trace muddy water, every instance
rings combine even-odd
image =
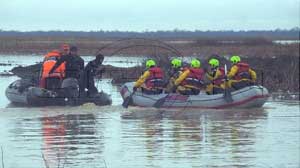
[[[261,109],[245,110],[209,111],[201,110],[197,111],[198,116],[194,110],[191,117],[187,109],[178,116],[178,112],[171,115],[172,111],[167,111],[168,115],[164,117],[148,117],[141,119],[122,119],[121,115],[125,110],[118,105],[107,107],[98,107],[91,105],[76,107],[13,108],[0,108],[0,144],[3,149],[3,161],[6,168],[22,167],[26,168],[41,167],[68,167],[72,168],[87,167],[175,167],[293,167],[299,167],[300,147],[300,128],[299,103],[275,103],[269,102]],[[131,110],[152,113],[154,109],[136,109]]]
[[[113,106],[99,107],[89,104],[78,107],[50,107],[36,108],[16,107],[9,104],[4,95],[4,88],[17,77],[0,77],[0,145],[2,149],[0,160],[1,168],[3,162],[4,168],[55,168],[60,167],[71,168],[94,167],[98,168],[103,167],[113,168],[122,167],[144,167],[148,168],[157,167],[173,168],[178,167],[186,168],[191,167],[250,167],[266,168],[273,167],[287,167],[296,168],[300,167],[300,121],[299,102],[290,101],[282,102],[269,101],[263,108],[247,110],[188,110],[163,110],[134,108],[124,109],[120,106],[122,102],[116,86],[111,86],[108,79],[99,82],[98,87],[112,95],[113,101]],[[124,113],[130,111],[136,116],[126,120],[120,116]]]

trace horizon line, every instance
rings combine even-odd
[[[53,29],[45,30],[16,30],[10,29],[12,30],[5,29],[1,29],[0,27],[0,32],[10,32],[8,31],[20,32],[24,33],[31,32],[49,32],[53,31],[62,32],[123,32],[142,33],[146,33],[165,32],[177,32],[175,31],[184,32],[198,32],[196,31],[203,32],[241,32],[260,31],[294,31],[292,30],[300,31],[300,27],[298,26],[294,26],[296,27],[288,28],[283,28],[265,29],[253,29],[249,30],[235,29],[226,29],[220,30],[222,29],[216,30],[201,30],[197,29],[191,30],[175,28],[175,29],[156,30],[149,30],[147,29],[139,31],[135,30],[116,30],[118,29],[112,30],[106,30],[102,29],[92,30],[57,30]]]

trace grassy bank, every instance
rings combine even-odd
[[[59,48],[62,43],[67,43],[78,46],[81,55],[94,55],[99,51],[105,55],[126,55],[149,56],[153,57],[167,70],[168,58],[176,56],[189,56],[199,58],[202,62],[203,67],[207,69],[207,60],[213,55],[221,55],[222,64],[231,64],[224,58],[233,55],[240,55],[244,61],[249,62],[258,75],[258,82],[265,85],[271,91],[276,91],[280,90],[285,91],[299,92],[299,43],[289,44],[278,44],[268,40],[256,38],[256,39],[239,38],[229,39],[202,39],[192,38],[178,39],[174,38],[170,39],[165,38],[157,40],[155,39],[129,38],[131,39],[98,38],[84,37],[80,38],[76,37],[63,37],[36,37],[32,38],[28,37],[0,37],[0,54],[44,54],[48,51]],[[107,70],[104,76],[108,78],[113,78],[114,83],[122,83],[126,81],[131,81],[137,78],[141,73],[144,67],[126,68],[107,66]]]
[[[258,57],[246,58],[241,58],[246,62],[248,62],[251,66],[257,73],[257,83],[265,86],[272,92],[276,92],[280,91],[287,92],[299,92],[299,57],[289,56],[279,56],[281,57],[265,58]],[[138,67],[126,68],[116,67],[109,65],[105,65],[105,72],[102,77],[105,78],[109,78],[113,79],[113,84],[121,84],[130,81],[135,81],[141,74],[145,68],[143,67]],[[12,70],[12,72],[20,77],[25,78],[38,78],[40,67],[41,69],[41,64],[37,64],[32,66],[24,67],[17,67]],[[169,61],[161,59],[158,63],[167,72],[169,65]],[[207,59],[201,59],[203,69],[208,69],[207,62],[209,58]],[[230,63],[223,57],[220,58],[222,66],[225,64],[230,65]],[[168,79],[168,77],[165,78]]]
[[[104,38],[70,37],[4,37],[0,37],[0,54],[35,54],[42,55],[51,50],[55,49],[59,49],[62,43],[66,43],[78,46],[80,55],[95,55],[100,49],[103,54],[108,55],[116,54],[127,55],[152,55],[156,56],[165,55],[174,56],[174,55],[207,57],[213,54],[224,55],[231,55],[236,54],[251,57],[255,56],[258,57],[269,57],[285,55],[298,56],[299,58],[299,44],[276,44],[269,40],[261,38],[257,39],[249,38],[215,39],[199,39],[195,38],[181,39],[147,39],[131,39]],[[171,47],[175,52],[168,51]]]

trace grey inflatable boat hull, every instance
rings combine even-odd
[[[94,97],[86,97],[82,98],[78,97],[75,102],[70,103],[70,101],[64,97],[60,96],[58,96],[55,92],[45,89],[33,86],[32,84],[28,84],[28,82],[24,82],[24,80],[20,79],[14,82],[7,87],[5,93],[7,98],[13,103],[22,105],[35,106],[54,106],[75,105],[80,105],[86,103],[90,103],[88,102],[94,103],[97,105],[110,105],[112,101],[111,102],[111,97],[107,94],[103,92],[97,93],[98,94]]]
[[[255,108],[263,106],[267,100],[269,96],[269,92],[264,86],[258,86],[250,86],[231,92],[233,101],[228,103],[224,98],[223,94],[209,95],[202,92],[198,95],[183,95],[175,93],[168,94],[164,93],[157,95],[148,95],[138,91],[132,96],[133,100],[132,105],[134,106],[149,107],[153,107],[157,100],[162,99],[160,98],[166,97],[166,101],[164,103],[161,107],[164,108],[211,108],[215,109],[232,108]],[[128,82],[123,85],[120,90],[121,95],[125,100],[132,93],[133,89],[133,82]]]

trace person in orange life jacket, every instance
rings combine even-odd
[[[230,60],[232,62],[232,66],[230,70],[227,75],[230,80],[229,81],[229,86],[237,90],[245,87],[253,85],[256,81],[256,72],[254,71],[250,68],[249,64],[242,62],[239,56],[232,56]]]
[[[163,90],[164,80],[163,81],[164,76],[163,72],[160,68],[156,66],[156,62],[153,60],[151,59],[146,61],[146,67],[147,69],[139,79],[135,82],[134,87],[133,89],[136,90],[141,87],[143,92],[147,94],[158,94],[162,93]]]
[[[179,76],[181,74],[183,70],[182,65],[182,61],[179,59],[175,58],[171,60],[171,67],[169,71],[168,70],[169,80],[167,86],[165,90],[165,92],[169,93],[172,92],[176,92],[176,88],[174,86],[175,81]]]
[[[67,50],[64,49],[64,52],[63,52],[61,57],[58,60],[54,66],[50,71],[49,73],[53,73],[61,64],[65,63],[65,78],[74,78],[77,80],[79,80],[81,71],[83,71],[84,67],[84,61],[77,53],[77,47],[74,46],[70,48],[70,53],[66,55],[63,55],[67,53]]]
[[[52,90],[59,88],[61,82],[64,77],[65,73],[65,64],[61,64],[53,73],[49,73],[57,61],[60,57],[61,56],[59,51],[57,50],[53,50],[45,55],[44,60],[42,65],[41,74],[39,82],[39,85],[40,87]]]
[[[210,80],[211,83],[206,87],[206,93],[210,95],[212,94],[216,94],[223,93],[224,91],[225,86],[224,84],[225,76],[225,72],[224,68],[220,67],[222,68],[219,67],[219,60],[213,58],[209,60],[209,63],[211,71],[206,73],[206,76],[208,80]]]
[[[203,81],[205,74],[204,76],[204,71],[201,67],[200,69],[201,62],[197,59],[193,59],[191,62],[191,67],[189,68],[184,69],[183,73],[181,73],[179,77],[175,80],[175,85],[177,88],[177,92],[178,92],[185,95],[197,95],[200,93],[200,89],[204,86],[204,81]]]

